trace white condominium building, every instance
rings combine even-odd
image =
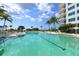
[[[67,3],[65,9],[66,7],[66,24],[70,24],[68,23],[74,24],[79,23],[79,3]]]
[[[60,20],[61,24],[64,24],[65,23],[66,15],[66,8],[65,10],[66,4],[64,3],[60,3],[59,6],[59,16],[60,14],[59,22]]]

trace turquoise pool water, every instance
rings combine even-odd
[[[38,32],[27,32],[25,36],[21,37],[10,38],[6,38],[7,40],[6,39],[5,43],[0,44],[0,47],[1,45],[4,49],[3,51],[2,49],[3,52],[0,51],[0,53],[2,53],[1,55],[4,56],[78,56],[79,54],[79,39],[63,35],[59,35],[53,34],[54,35]]]

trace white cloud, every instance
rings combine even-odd
[[[35,18],[30,18],[31,21],[35,21]]]
[[[23,17],[19,16],[12,15],[12,18],[21,19],[23,19]]]
[[[39,22],[43,21],[42,17],[41,19],[40,17],[39,19],[38,23]]]
[[[23,15],[25,16],[21,15],[18,16],[12,15],[12,17],[17,19],[21,19],[21,20],[25,18],[34,22],[36,19],[28,15]]]
[[[49,16],[47,14],[43,13],[43,14],[39,16],[42,18],[49,18]]]
[[[15,12],[19,14],[22,10],[22,8],[17,4],[8,3],[8,5],[7,3],[3,4],[1,4],[5,7],[3,8],[9,12],[13,12],[11,13]]]
[[[48,3],[38,3],[34,4],[36,5],[38,10],[44,13],[48,14],[52,12],[51,10],[51,6],[48,5]]]
[[[8,11],[8,12],[12,14],[12,16],[11,14],[12,18],[21,19],[28,18],[32,21],[34,21],[36,20],[32,17],[28,15],[27,14],[31,12],[29,9],[23,9],[20,5],[13,3],[8,3],[10,4],[5,3],[4,5],[4,3],[0,3],[1,6],[4,6],[4,9]],[[19,15],[14,15],[17,14]]]
[[[25,18],[27,18],[32,21],[35,21],[36,19],[28,15],[25,15]]]
[[[40,17],[35,18],[31,16],[27,15],[25,15],[25,18],[27,18],[32,21],[35,22],[35,21],[39,22],[43,21],[42,17],[38,16]]]
[[[52,6],[51,6],[47,3],[36,3],[35,6],[36,4],[37,8],[41,14],[38,16],[38,21],[43,21],[45,17],[46,18],[49,18],[49,14],[53,14],[55,12],[53,11],[52,10]]]
[[[26,13],[27,14],[31,12],[29,9],[24,9],[26,10],[21,10],[23,14]]]
[[[4,9],[8,11],[10,13],[14,13],[18,14],[29,13],[31,11],[28,9],[23,10],[23,9],[20,5],[13,3],[7,3],[9,4],[5,3],[0,3],[0,5],[4,6]]]
[[[31,18],[31,16],[27,15],[24,16],[27,18]]]
[[[44,13],[42,14],[37,17],[37,21],[40,22],[46,19],[47,18],[48,18],[50,17],[46,14]]]
[[[16,4],[12,3],[14,4],[10,3],[8,4],[4,3],[6,4],[0,4],[1,5],[5,6],[5,9],[10,13],[14,13],[12,17],[14,17],[18,19],[22,19],[27,18],[32,21],[34,22],[35,21],[39,21],[40,22],[44,20],[45,18],[49,18],[49,14],[55,13],[52,11],[52,7],[47,3],[38,3],[34,4],[36,5],[38,10],[40,10],[37,12],[41,12],[36,16],[39,16],[35,18],[31,16],[29,16],[29,13],[31,13],[31,10],[29,9],[23,9],[22,6],[18,5],[20,4]],[[18,16],[14,15],[17,14],[18,14]],[[32,10],[32,12],[33,12],[33,11]]]

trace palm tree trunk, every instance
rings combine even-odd
[[[50,30],[50,25],[48,25],[48,30]]]
[[[4,20],[4,25],[3,23],[4,29],[5,31],[5,24],[6,20]]]
[[[51,27],[49,23],[49,31],[51,31]]]
[[[6,20],[4,20],[4,25],[3,23],[4,28],[3,28],[5,35],[4,33],[4,38],[6,36],[5,29],[5,24]],[[5,45],[5,39],[3,39],[4,47]]]
[[[56,29],[56,24],[54,22],[53,24],[55,27],[54,28]]]

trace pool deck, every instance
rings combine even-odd
[[[15,37],[19,35],[24,35],[26,33],[24,32],[6,32],[4,33],[0,33],[0,38],[5,37]]]
[[[10,32],[6,33],[6,36],[5,33],[1,34],[0,33],[0,38],[3,37],[7,36],[8,38],[8,36],[11,37],[15,37],[19,35],[24,35],[26,33],[24,32],[17,32],[9,33]],[[79,38],[79,34],[77,34],[71,33],[73,34],[69,33],[57,32],[44,31],[44,33],[53,34],[61,34],[71,36],[77,38]],[[39,32],[41,32],[40,30]]]
[[[24,35],[26,33],[24,32],[15,32],[10,35],[8,36],[12,37],[15,37],[19,35]]]
[[[74,33],[70,34],[72,33],[68,33],[56,32],[51,32],[47,31],[44,33],[53,34],[61,34],[71,36],[77,38],[79,38],[79,34],[72,34]]]

